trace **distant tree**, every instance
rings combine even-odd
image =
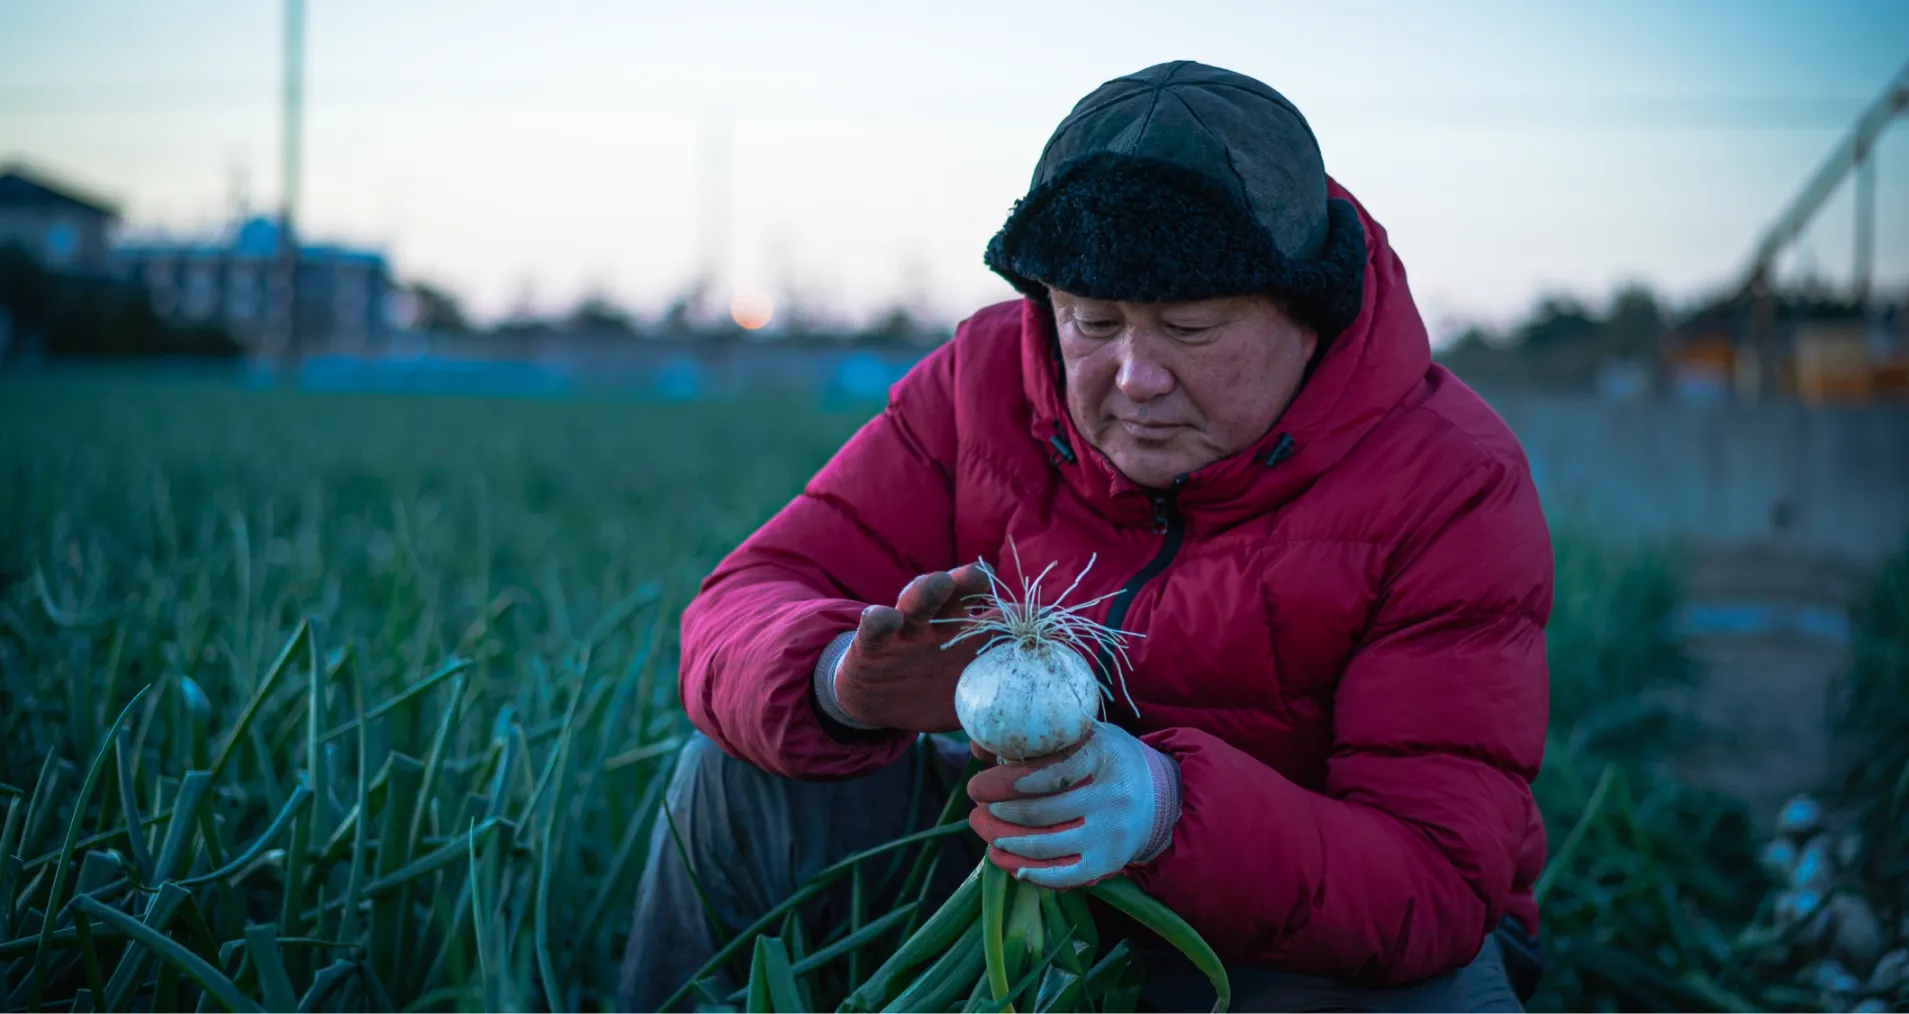
[[[1567,297],[1551,296],[1542,300],[1531,317],[1512,332],[1513,344],[1538,353],[1572,347],[1580,347],[1595,341],[1601,323],[1580,301]]]
[[[1501,350],[1504,343],[1503,339],[1483,327],[1472,325],[1459,332],[1448,345],[1447,351],[1454,354],[1473,354],[1481,352],[1493,352]]]
[[[419,330],[431,333],[467,335],[473,331],[456,298],[447,291],[427,283],[417,283],[410,287],[410,293],[415,303],[415,317],[414,326]]]
[[[894,344],[903,345],[913,343],[921,329],[921,324],[906,306],[896,305],[881,314],[857,335],[859,341],[869,344]]]
[[[1520,384],[1526,369],[1524,358],[1507,346],[1507,338],[1475,325],[1464,329],[1436,355],[1438,361],[1468,382],[1505,386]]]
[[[633,317],[601,294],[593,294],[584,298],[571,312],[565,323],[568,328],[576,331],[627,335],[634,334],[636,329]]]
[[[709,287],[706,280],[699,278],[691,283],[668,303],[661,316],[660,327],[667,338],[687,338],[694,337],[706,313],[709,296]]]
[[[1667,315],[1654,293],[1640,285],[1630,285],[1620,290],[1614,298],[1604,323],[1600,344],[1602,352],[1611,357],[1647,359],[1655,357],[1669,329]]]
[[[918,346],[932,344],[947,337],[947,330],[914,311],[905,303],[897,303],[879,315],[870,324],[853,335],[853,340],[865,344]]]

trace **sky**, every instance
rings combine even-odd
[[[965,0],[961,3],[565,0],[308,0],[299,221],[307,237],[383,248],[401,279],[447,286],[479,317],[558,311],[593,293],[652,314],[715,260],[723,293],[758,293],[862,320],[901,299],[950,322],[1013,293],[981,264],[982,249],[1024,190],[1044,141],[1076,101],[1105,81],[1159,62],[1189,58],[1256,76],[1295,101],[1318,135],[1327,168],[1386,227],[1434,333],[1509,322],[1549,294],[1602,303],[1618,285],[1643,281],[1676,300],[1694,299],[1739,277],[1757,240],[1909,57],[1909,1],[1392,2]],[[274,207],[281,190],[282,4],[259,0],[0,0],[0,162],[18,159],[119,202],[130,232],[211,233],[241,209]],[[1909,286],[1909,122],[1899,120],[1878,150],[1878,281]],[[1785,262],[1786,272],[1850,278],[1854,204],[1846,183]]]

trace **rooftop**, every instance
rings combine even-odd
[[[31,168],[22,163],[14,162],[0,168],[0,207],[58,207],[77,208],[111,218],[117,218],[119,213],[117,206],[43,170]]]
[[[235,227],[210,236],[178,237],[161,234],[152,234],[122,242],[115,249],[120,254],[190,257],[222,257],[235,255],[246,258],[269,259],[276,254],[280,231],[277,221],[265,216],[252,216]],[[383,252],[333,243],[301,243],[299,249],[301,260],[337,263],[354,263],[373,268],[385,268],[386,260]]]

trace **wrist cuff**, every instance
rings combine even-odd
[[[831,641],[822,654],[814,670],[812,681],[818,704],[825,715],[844,726],[859,730],[874,730],[877,726],[861,723],[849,717],[842,709],[837,698],[835,688],[835,678],[841,662],[854,638],[855,630],[843,631]]]
[[[1181,795],[1178,763],[1168,754],[1143,744],[1146,754],[1149,777],[1154,790],[1154,808],[1152,824],[1146,843],[1135,859],[1134,863],[1147,863],[1158,857],[1171,845],[1173,829],[1181,814]]]

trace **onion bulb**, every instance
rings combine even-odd
[[[990,590],[977,596],[980,615],[953,621],[967,623],[969,628],[943,646],[949,646],[971,637],[987,636],[988,642],[959,678],[955,694],[956,715],[969,738],[1001,761],[1018,762],[1062,752],[1085,740],[1100,714],[1103,696],[1111,700],[1111,690],[1094,672],[1086,657],[1103,648],[1110,659],[1126,662],[1125,634],[1079,614],[1111,595],[1070,606],[1042,604],[1039,583],[1054,568],[1051,564],[1030,580],[1024,577],[1020,598],[1007,596],[994,571],[983,562],[978,566],[989,579]],[[1064,601],[1092,566],[1093,559],[1060,597]]]

